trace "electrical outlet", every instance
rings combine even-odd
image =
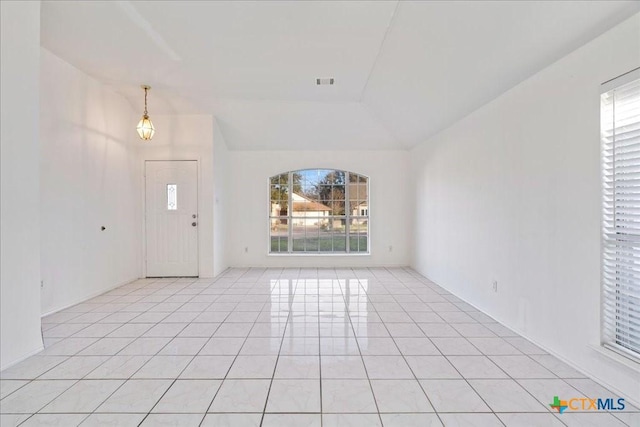
[[[497,293],[498,291],[498,282],[494,280],[492,285],[493,289],[493,291]]]
[[[245,253],[248,253],[248,247],[245,247],[244,250]]]
[[[392,252],[393,248],[394,247],[390,245],[389,248],[389,252]]]

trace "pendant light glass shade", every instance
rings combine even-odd
[[[147,108],[147,93],[151,86],[143,85],[142,87],[145,92],[145,107],[144,111],[143,116],[137,126],[137,131],[141,139],[146,140],[150,140],[153,138],[155,131],[154,127],[148,115]]]
[[[154,126],[146,113],[140,121],[137,126],[137,131],[141,139],[146,140],[151,140],[155,132]]]

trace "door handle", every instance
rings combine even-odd
[[[191,224],[194,228],[195,226],[196,228],[197,224],[196,222],[192,222]]]

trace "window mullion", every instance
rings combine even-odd
[[[288,201],[287,218],[288,228],[287,226],[288,232],[288,253],[293,253],[293,218],[292,213],[293,215],[293,199],[292,195],[293,191],[293,175],[295,174],[291,170],[288,175]]]
[[[345,218],[346,248],[346,253],[350,253],[350,209],[351,211],[350,202],[350,196],[349,192],[350,182],[350,172],[346,171],[345,174]]]

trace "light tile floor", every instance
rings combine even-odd
[[[616,396],[596,383],[410,269],[231,269],[216,279],[142,279],[42,319],[46,350],[0,373],[0,425],[121,426],[403,426],[640,426],[640,412],[632,406],[620,413],[556,413],[548,406],[554,395],[569,397]]]

